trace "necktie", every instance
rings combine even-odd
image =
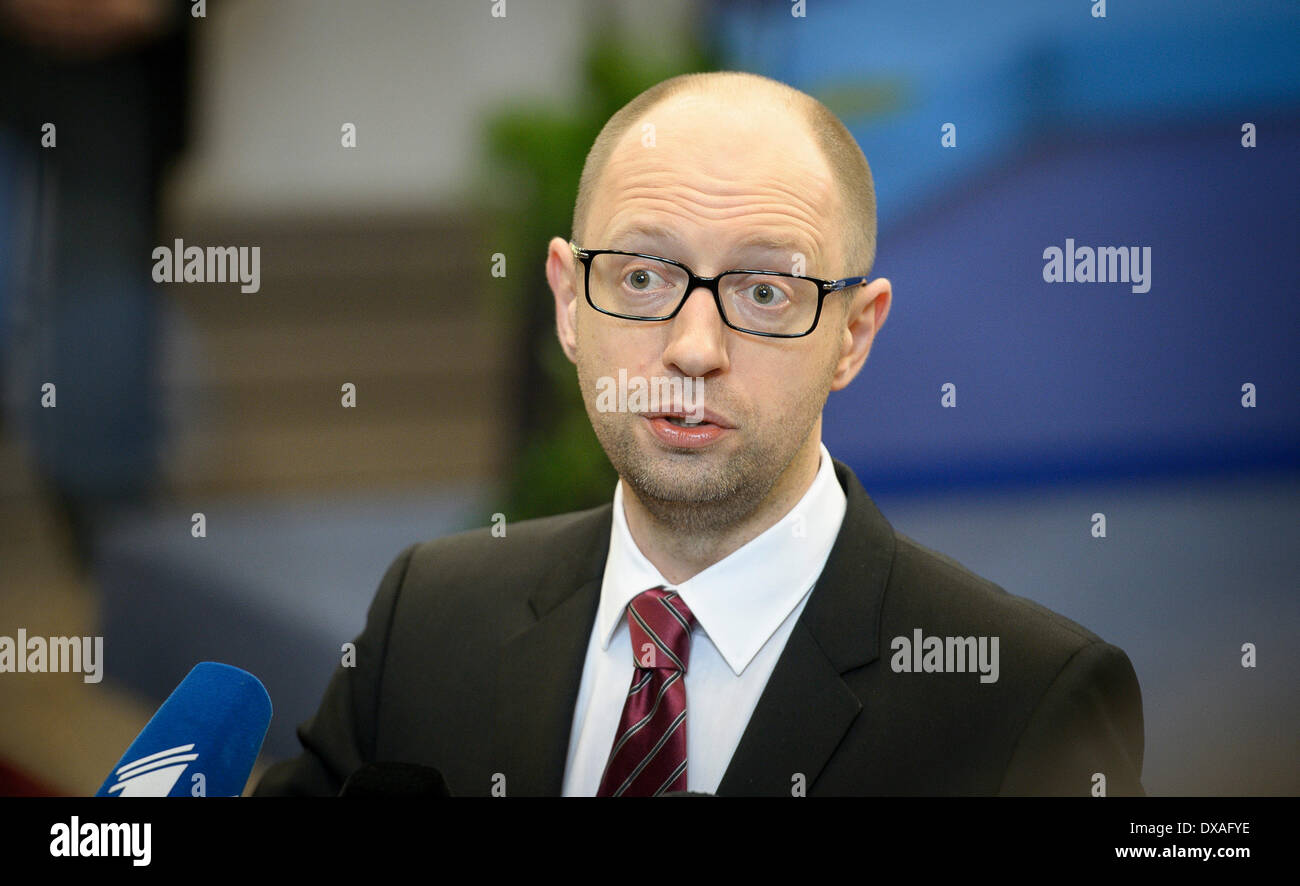
[[[685,675],[689,661],[691,630],[696,620],[677,593],[659,586],[641,593],[628,605],[627,615],[636,668],[616,735],[597,796],[656,796],[665,792],[686,790],[687,776],[686,690]]]

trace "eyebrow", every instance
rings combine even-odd
[[[607,248],[620,248],[619,244],[623,244],[622,248],[626,248],[632,240],[639,238],[671,243],[680,245],[682,241],[672,229],[656,224],[634,224],[617,230],[610,236],[609,241],[612,245]]]
[[[653,223],[640,223],[618,229],[609,237],[610,244],[621,244],[608,247],[628,251],[637,251],[630,248],[632,240],[639,238],[680,246],[683,241],[673,229]],[[754,234],[735,244],[733,251],[752,250],[762,250],[787,255],[800,252],[807,256],[811,265],[813,258],[821,257],[814,250],[810,251],[800,248],[802,244],[794,240],[768,234]]]

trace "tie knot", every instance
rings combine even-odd
[[[635,664],[641,669],[665,669],[686,672],[689,663],[690,635],[696,620],[676,591],[666,589],[661,586],[643,592],[633,599],[628,607],[628,620]]]

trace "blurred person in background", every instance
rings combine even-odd
[[[184,144],[187,125],[190,3],[173,0],[0,0],[0,219],[0,390],[4,395],[3,431],[22,439],[36,473],[66,521],[78,565],[89,567],[96,524],[114,509],[147,500],[157,475],[161,417],[157,390],[160,295],[151,278],[151,251],[157,243],[158,201],[163,172]],[[42,406],[46,382],[54,384],[54,407]]]

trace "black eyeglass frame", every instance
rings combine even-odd
[[[704,287],[712,294],[719,316],[727,327],[742,333],[763,337],[778,338],[796,338],[808,336],[817,328],[825,297],[831,293],[864,283],[868,280],[868,276],[856,276],[833,281],[824,279],[768,270],[750,269],[731,269],[711,277],[702,277],[695,274],[692,269],[680,262],[660,256],[610,249],[584,249],[569,241],[574,257],[584,264],[584,293],[587,304],[602,314],[631,320],[657,322],[674,319],[691,294],[699,287]],[[815,316],[809,329],[802,333],[773,333],[756,331],[733,325],[727,317],[721,303],[718,282],[723,275],[738,274],[757,274],[812,281],[818,285],[819,295]],[[671,313],[657,317],[644,317],[624,314],[604,309],[595,304],[591,296],[590,283],[591,259],[600,254],[613,254],[645,258],[680,268],[688,277],[687,287],[681,299]]]

